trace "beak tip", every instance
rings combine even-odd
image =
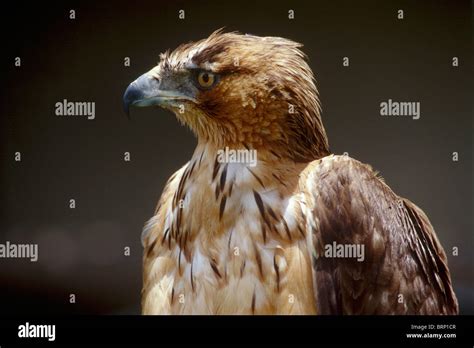
[[[128,102],[124,101],[123,106],[123,110],[125,114],[129,120],[131,119],[130,116],[130,106]]]
[[[130,84],[125,91],[123,98],[123,109],[129,120],[130,118],[130,108],[133,106],[145,106],[154,105],[151,103],[146,103],[146,100],[153,96],[158,89],[158,83],[156,79],[152,78],[146,73],[145,73]]]
[[[133,86],[129,85],[125,92],[123,96],[122,103],[123,101],[123,110],[126,115],[129,120],[130,118],[130,106],[133,105],[136,96],[136,92]]]

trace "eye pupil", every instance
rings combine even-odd
[[[203,82],[208,83],[209,81],[209,75],[206,73],[205,72],[202,76]]]

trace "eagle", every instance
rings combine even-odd
[[[409,200],[398,196],[370,166],[348,156],[331,154],[321,116],[321,108],[314,76],[299,43],[280,37],[263,37],[219,30],[204,39],[180,45],[175,50],[162,53],[158,64],[129,85],[123,96],[124,108],[156,106],[172,111],[180,122],[188,126],[197,137],[197,145],[190,160],[169,178],[152,217],[142,231],[143,263],[142,314],[342,314],[357,315],[412,314],[458,314],[458,304],[452,285],[446,255],[428,218],[422,210]]]

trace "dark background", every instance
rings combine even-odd
[[[180,126],[171,113],[158,109],[136,109],[129,122],[121,110],[121,99],[127,84],[156,64],[159,53],[187,41],[201,39],[219,27],[264,36],[280,36],[302,42],[318,81],[323,108],[323,118],[333,153],[345,153],[378,169],[394,191],[418,204],[428,215],[447,253],[455,289],[460,302],[461,313],[474,314],[472,195],[472,116],[471,5],[469,1],[297,1],[293,2],[215,1],[154,1],[81,2],[32,4],[20,1],[2,5],[1,19],[2,45],[2,89],[0,107],[0,243],[39,243],[39,261],[0,259],[0,306],[2,315],[51,313],[128,314],[139,313],[141,281],[141,227],[152,214],[166,179],[190,158],[196,142],[190,131]],[[406,117],[381,117],[379,103],[388,100],[421,102],[421,118],[416,121]],[[96,119],[91,121],[84,117],[59,117],[54,114],[54,104],[63,100],[96,102]],[[186,10],[186,20],[178,20],[178,9]],[[397,20],[397,9],[404,9],[405,20]],[[350,57],[350,67],[342,67],[343,56]],[[14,162],[15,151],[22,152],[22,162]],[[131,162],[123,162],[124,151],[131,152]],[[76,9],[76,20],[69,20],[69,9]],[[288,20],[288,9],[295,9],[295,20]],[[459,151],[459,162],[452,162],[452,151]],[[76,198],[76,209],[69,209],[69,198]],[[451,66],[453,56],[459,57],[460,67]],[[69,304],[69,293],[76,294],[76,304]],[[124,57],[131,57],[131,67],[123,66]],[[452,256],[452,246],[459,247],[459,257]],[[13,66],[17,56],[23,60],[20,68]],[[124,256],[125,246],[131,247],[131,257]]]

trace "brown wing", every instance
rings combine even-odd
[[[396,195],[369,166],[345,156],[329,156],[309,166],[306,176],[306,189],[307,220],[312,231],[310,245],[312,251],[314,288],[319,314],[458,314],[458,303],[453,291],[445,254],[426,215],[413,203]],[[359,262],[350,251],[358,246],[364,248],[364,260]],[[342,258],[327,251],[350,246]]]

